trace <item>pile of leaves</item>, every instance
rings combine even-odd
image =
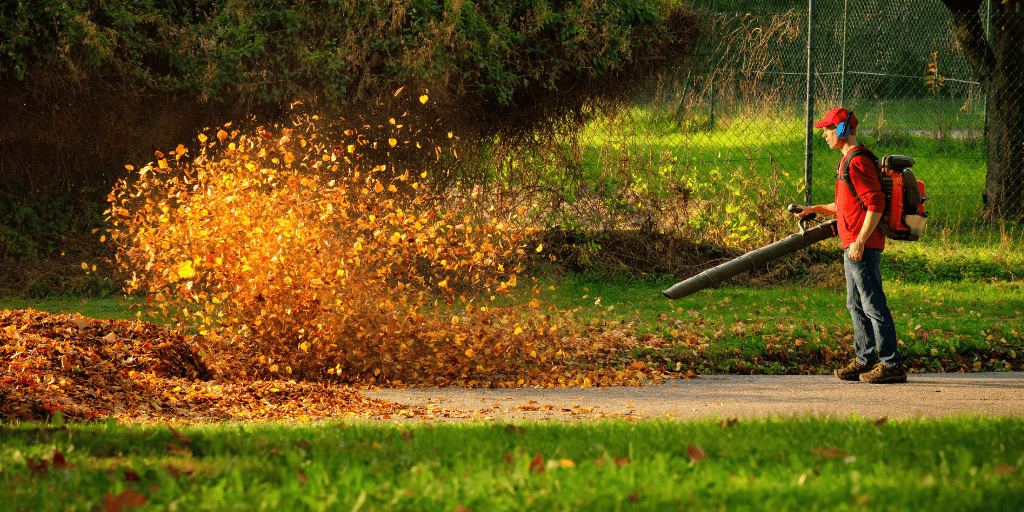
[[[400,409],[396,403],[369,399],[351,387],[285,380],[234,382],[218,379],[219,369],[207,364],[210,342],[200,337],[186,337],[150,323],[119,320],[100,321],[76,315],[60,315],[29,310],[0,312],[0,370],[0,420],[43,420],[58,412],[67,420],[95,420],[113,416],[123,421],[167,421],[190,422],[236,419],[293,419],[388,414]]]
[[[0,385],[0,420],[44,420],[59,412],[64,419],[76,421],[100,420],[112,416],[124,422],[203,422],[227,420],[311,420],[344,417],[412,418],[471,417],[470,411],[411,410],[400,404],[367,398],[356,386],[326,382],[245,378],[225,350],[204,336],[185,336],[148,322],[88,319],[78,314],[63,315],[27,310],[0,312],[0,336],[3,340]],[[633,348],[664,346],[662,340],[651,338],[622,343],[622,332],[603,332],[597,327],[584,345],[577,345],[576,352],[560,354],[543,367],[514,370],[507,376],[495,376],[496,383],[506,385],[515,377],[546,383],[546,387],[622,383],[641,384],[641,379],[677,376],[662,365],[649,367],[627,355]],[[606,373],[596,369],[596,364],[611,366],[617,362],[625,369]],[[491,386],[493,381],[461,382],[470,386]],[[586,350],[587,358],[579,357]]]

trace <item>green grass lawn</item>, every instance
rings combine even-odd
[[[716,104],[716,125],[710,129],[692,129],[696,113],[685,119],[677,119],[672,111],[652,107],[636,107],[620,112],[616,118],[593,121],[582,134],[582,167],[597,176],[602,169],[616,166],[625,153],[634,165],[677,175],[705,175],[714,170],[726,177],[752,170],[765,178],[778,172],[780,182],[779,193],[795,202],[803,202],[805,149],[804,104],[784,103],[752,112],[743,104]],[[984,123],[983,108],[979,106],[964,110],[946,100],[907,99],[881,102],[865,100],[851,106],[861,120],[858,138],[880,157],[896,153],[915,158],[914,174],[926,183],[933,220],[941,222],[958,222],[969,218],[981,209],[987,156],[982,138]],[[814,130],[814,175],[812,189],[815,203],[829,203],[835,186],[835,170],[841,154],[825,146],[820,130]]]
[[[941,419],[882,420],[873,418],[826,419],[807,417],[741,420],[731,425],[715,420],[680,422],[657,420],[636,423],[615,421],[568,424],[551,422],[507,424],[484,421],[442,424],[329,423],[317,425],[225,424],[183,428],[175,433],[165,427],[130,427],[113,424],[62,426],[25,425],[0,427],[0,494],[7,510],[109,510],[111,500],[146,500],[137,510],[667,510],[1016,510],[1023,506],[1024,419],[964,416]],[[55,450],[65,457],[62,466],[39,469],[40,458],[53,462]]]

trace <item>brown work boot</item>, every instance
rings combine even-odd
[[[906,382],[907,378],[906,372],[901,364],[893,367],[889,367],[882,363],[877,363],[871,371],[861,374],[859,378],[862,382],[869,383],[901,383]]]
[[[835,370],[834,372],[837,377],[842,380],[855,381],[859,380],[861,374],[871,371],[872,367],[868,365],[861,365],[855,358],[845,367]]]

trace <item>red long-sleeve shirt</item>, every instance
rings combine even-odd
[[[851,179],[857,194],[870,212],[884,212],[885,197],[880,184],[877,170],[872,160],[864,155],[858,155],[851,162],[849,169]],[[839,236],[845,249],[856,240],[862,228],[866,213],[857,200],[850,192],[841,176],[837,181],[835,194]],[[876,228],[869,236],[865,244],[866,248],[884,249],[885,236]],[[854,150],[850,150],[839,162],[838,172],[841,173],[846,159]]]

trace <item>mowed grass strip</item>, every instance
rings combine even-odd
[[[975,416],[887,421],[883,418],[826,419],[807,417],[730,421],[726,420],[566,423],[334,423],[317,425],[227,424],[172,429],[101,424],[49,428],[38,424],[0,427],[0,494],[5,510],[95,510],[115,500],[145,501],[142,510],[325,510],[581,510],[663,510],[669,508],[768,510],[974,510],[1017,510],[1023,505],[1024,419]],[[57,451],[64,463],[40,468],[42,459],[52,462]]]
[[[698,373],[746,373],[769,374],[828,373],[852,358],[852,327],[848,313],[841,265],[829,271],[838,273],[832,286],[790,284],[767,287],[728,285],[707,289],[675,301],[666,300],[660,292],[676,282],[670,278],[603,280],[573,276],[559,279],[550,301],[563,308],[579,308],[577,314],[586,321],[607,325],[627,325],[641,335],[645,333],[679,339],[680,345],[672,349],[637,354],[642,359],[692,369]],[[1021,371],[1024,367],[1024,286],[1019,282],[909,282],[890,279],[885,285],[902,351],[914,371]]]

